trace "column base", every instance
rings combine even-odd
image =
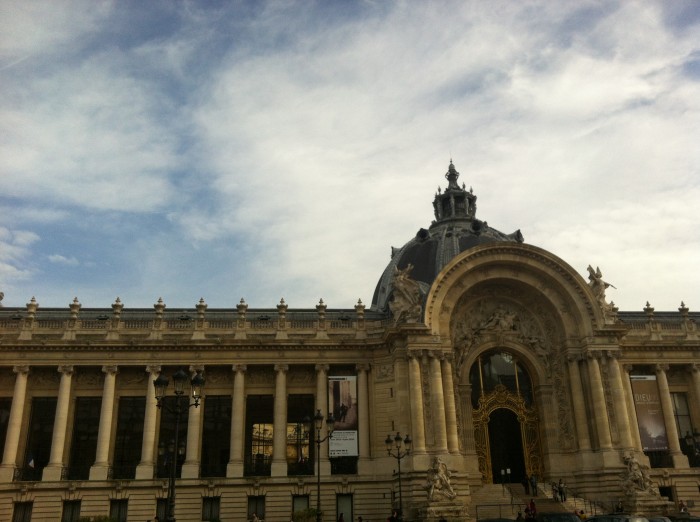
[[[271,464],[271,476],[276,477],[286,477],[288,468],[286,461],[281,462],[277,462],[273,461]]]
[[[154,464],[139,464],[136,469],[135,476],[135,480],[152,480],[154,477]]]
[[[90,469],[89,476],[89,480],[108,480],[109,476],[110,466],[106,464],[94,464]]]
[[[0,483],[11,483],[14,479],[15,472],[17,468],[13,465],[0,465]]]
[[[63,470],[63,465],[49,464],[43,470],[42,477],[42,481],[58,481],[62,480]]]
[[[186,479],[195,478],[199,478],[200,468],[199,463],[189,463],[185,462],[182,467],[181,474],[181,478]]]
[[[229,478],[240,478],[244,476],[244,464],[241,460],[241,462],[229,462],[227,466],[226,477]]]

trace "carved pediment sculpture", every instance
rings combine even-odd
[[[419,283],[411,278],[410,275],[413,268],[413,264],[409,264],[403,271],[395,267],[393,282],[393,290],[392,299],[389,306],[394,318],[394,322],[397,324],[401,322],[408,323],[415,323],[421,321],[422,311],[422,293]]]
[[[589,285],[603,313],[606,324],[611,324],[616,322],[616,309],[613,303],[607,303],[605,292],[608,287],[617,288],[603,279],[602,273],[599,267],[594,270],[590,264],[587,269],[589,273]]]

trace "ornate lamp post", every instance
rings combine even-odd
[[[412,440],[408,434],[403,440],[399,432],[392,438],[389,434],[385,441],[388,455],[393,457],[397,460],[398,470],[399,494],[399,520],[403,519],[402,487],[401,476],[401,460],[405,457],[410,454],[410,449],[412,442]]]
[[[332,438],[334,427],[335,419],[332,412],[329,412],[328,417],[325,418],[325,422],[327,429],[327,435],[322,438],[322,430],[324,422],[324,418],[319,409],[314,416],[315,433],[314,441],[316,445],[317,477],[317,488],[316,511],[316,521],[321,522],[320,499],[321,469],[320,465],[321,459],[321,443]],[[310,423],[311,420],[306,417],[305,422]]]
[[[162,373],[153,381],[158,408],[174,414],[176,418],[174,439],[172,443],[173,447],[173,456],[169,476],[167,521],[176,521],[174,513],[175,505],[175,481],[177,470],[177,453],[179,446],[179,428],[182,414],[188,407],[198,407],[201,399],[201,395],[205,380],[198,371],[190,381],[192,404],[189,396],[185,397],[185,384],[188,379],[187,374],[180,368],[173,376],[175,400],[174,406],[167,406],[164,402],[169,381]]]

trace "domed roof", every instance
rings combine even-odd
[[[410,278],[418,282],[424,296],[440,271],[458,254],[478,245],[500,241],[515,242],[524,242],[520,229],[508,235],[488,226],[487,222],[476,219],[476,196],[471,188],[467,191],[463,183],[461,188],[457,182],[459,175],[451,160],[445,176],[449,184],[443,193],[439,187],[433,202],[435,219],[428,229],[421,228],[402,248],[392,248],[392,256],[377,285],[372,302],[372,309],[380,311],[388,311],[393,291],[393,280],[396,270],[404,270],[412,265]]]

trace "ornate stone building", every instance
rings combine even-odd
[[[524,242],[519,231],[507,236],[476,218],[476,195],[458,185],[458,172],[450,163],[447,188],[434,196],[435,221],[393,254],[378,283],[371,305],[330,310],[322,301],[312,309],[290,309],[283,299],[274,309],[250,309],[242,299],[234,308],[210,310],[202,299],[191,309],[170,309],[159,299],[152,310],[127,308],[118,298],[108,309],[83,309],[77,298],[65,309],[41,308],[33,297],[24,308],[0,307],[0,520],[72,520],[79,516],[111,516],[118,520],[165,519],[169,472],[176,464],[176,513],[178,520],[247,520],[254,512],[266,520],[288,521],[293,512],[315,507],[318,492],[324,520],[382,519],[401,504],[409,520],[463,519],[473,512],[472,498],[484,485],[534,475],[543,483],[564,479],[571,494],[595,502],[622,501],[635,512],[663,511],[681,500],[692,506],[700,501],[700,365],[699,315],[682,306],[674,312],[623,312],[607,301],[602,271],[588,267],[588,281],[558,256]],[[179,368],[206,379],[199,408],[184,408],[179,426],[167,403],[158,409],[153,383],[160,374],[170,378]],[[306,422],[318,410],[335,413],[335,435],[317,449],[315,429]],[[385,439],[393,444],[396,433],[413,438],[410,453],[400,460],[387,454]]]

